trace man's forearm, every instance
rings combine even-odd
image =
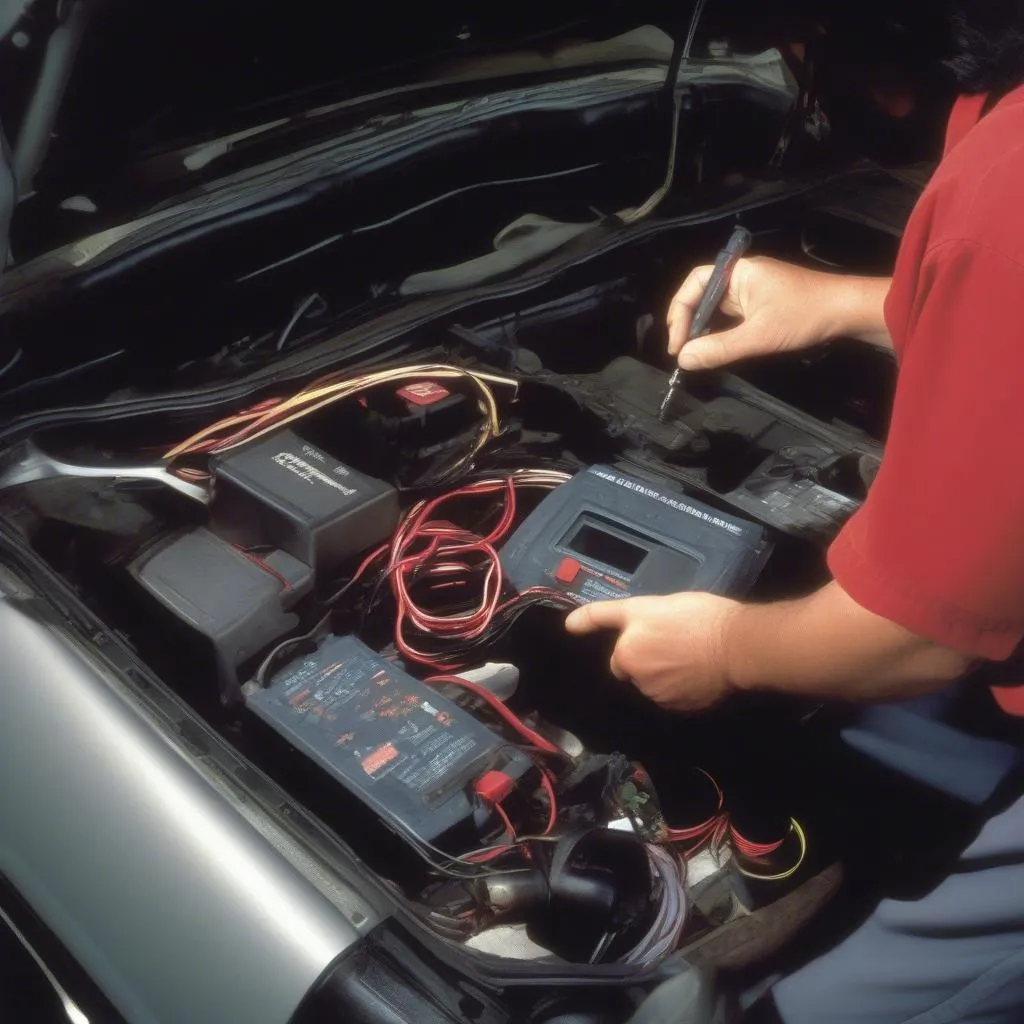
[[[934,644],[859,606],[834,582],[809,597],[790,602],[739,606],[727,621],[722,639],[730,684],[741,690],[763,689],[828,700],[872,701],[907,698],[937,690],[967,672],[971,664],[968,658]]]
[[[880,347],[892,348],[892,340],[884,319],[884,304],[891,282],[891,278],[857,277],[838,277],[836,281],[836,289],[832,319],[834,324],[833,336],[852,337]]]

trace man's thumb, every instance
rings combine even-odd
[[[743,323],[731,329],[700,337],[687,342],[680,351],[678,358],[679,366],[685,371],[695,371],[716,369],[737,361],[759,355],[767,354],[773,350],[772,342],[765,337],[764,331],[749,323]]]
[[[585,635],[604,629],[621,629],[625,624],[628,610],[629,598],[588,604],[573,611],[565,621],[566,630],[573,635]]]

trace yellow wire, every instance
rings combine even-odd
[[[169,451],[164,457],[167,462],[174,459],[227,428],[267,419],[267,425],[233,443],[226,438],[216,450],[224,451],[249,442],[335,402],[385,383],[416,379],[468,379],[479,391],[478,407],[485,418],[484,428],[467,458],[471,458],[492,438],[500,433],[500,416],[496,400],[488,384],[510,385],[514,390],[513,400],[517,397],[518,383],[513,379],[487,373],[467,370],[444,364],[422,364],[386,370],[328,384],[314,384],[263,411],[238,413],[206,427]]]
[[[500,430],[499,411],[492,392],[481,379],[472,373],[445,367],[426,366],[404,369],[400,371],[386,371],[378,375],[371,375],[353,384],[347,383],[315,389],[306,393],[300,393],[267,411],[266,415],[274,418],[272,423],[248,436],[241,443],[247,443],[343,398],[352,396],[380,384],[415,378],[450,379],[464,377],[472,380],[480,390],[487,422],[488,436],[495,436]],[[282,419],[275,418],[274,414],[298,406],[296,411]]]
[[[807,851],[807,843],[806,834],[802,826],[795,818],[790,818],[790,832],[796,835],[799,843],[799,855],[795,864],[784,872],[772,875],[763,875],[748,871],[737,863],[737,870],[744,876],[755,880],[771,882],[783,881],[793,877],[802,865],[806,857]]]
[[[229,427],[239,426],[243,423],[265,420],[269,421],[267,427],[239,441],[250,440],[282,425],[312,412],[326,404],[353,395],[367,388],[405,374],[400,371],[384,371],[377,374],[367,375],[329,385],[314,385],[277,403],[269,409],[230,416],[202,430],[171,450],[164,458],[170,460]],[[291,410],[297,410],[290,416],[284,417],[280,415]],[[227,450],[235,445],[228,444],[221,450]]]
[[[262,411],[236,414],[216,422],[196,433],[164,455],[164,460],[170,460],[188,451],[209,437],[230,427],[241,427],[250,422],[261,418],[267,410]]]

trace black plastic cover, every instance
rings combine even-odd
[[[287,429],[246,445],[217,458],[213,466],[216,483],[212,513],[215,532],[243,545],[271,545],[314,567],[318,578],[334,575],[338,566],[389,538],[397,524],[399,509],[397,491],[385,482],[358,473]]]
[[[140,555],[128,567],[129,574],[183,626],[202,636],[212,648],[222,695],[228,701],[239,697],[237,667],[298,625],[298,618],[287,609],[312,589],[312,569],[283,552],[276,551],[257,557],[245,554],[202,527],[170,538]]]
[[[506,1006],[502,993],[483,988],[456,967],[441,960],[423,945],[414,939],[391,917],[337,958],[307,995],[289,1024],[320,1024],[343,1021],[347,1024],[395,1024],[402,1021],[420,1024],[509,1024],[512,1020],[526,1020],[522,1013],[516,1015]]]
[[[659,420],[659,409],[668,381],[668,373],[631,357],[619,357],[597,374],[548,380],[603,417],[614,433],[630,442],[629,459],[704,495],[744,516],[791,535],[825,545],[864,499],[870,477],[881,460],[882,447],[861,431],[839,423],[827,424],[761,391],[735,375],[724,373],[684,373],[683,384],[666,423]]]

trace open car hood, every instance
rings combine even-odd
[[[466,83],[509,77],[573,74],[578,67],[665,60],[665,35],[660,31],[630,32],[644,19],[611,3],[596,5],[573,0],[510,9],[453,2],[416,7],[383,4],[361,12],[356,26],[349,9],[310,2],[263,4],[258,11],[232,0],[214,3],[160,0],[140,6],[112,0],[10,0],[0,6],[0,127],[6,139],[0,195],[0,230],[4,236],[16,201],[28,207],[34,228],[13,240],[18,260],[78,227],[80,234],[107,227],[229,169],[247,166],[344,128],[346,111],[357,105],[365,113],[392,114],[410,109],[409,94],[429,85],[453,87],[449,95],[467,95]],[[654,4],[650,24],[674,27],[690,13],[678,12],[661,22]]]
[[[261,4],[257,10],[239,0],[156,0],[142,5],[116,0],[6,0],[0,4],[0,102],[0,242],[17,263],[67,241],[123,224],[188,190],[350,129],[355,119],[406,115],[428,89],[438,98],[464,100],[512,83],[562,80],[595,71],[640,66],[667,68],[674,38],[681,46],[698,23],[705,38],[744,35],[739,52],[758,53],[781,40],[793,42],[818,23],[837,26],[851,53],[891,51],[890,40],[879,36],[877,16],[868,29],[853,31],[860,5],[797,0],[683,3],[557,0],[547,3],[474,5],[461,0],[426,5],[378,4],[360,12],[357,24],[348,8],[303,0]],[[887,18],[902,59],[927,28],[919,28],[896,3]],[[15,205],[20,207],[11,238],[7,230]]]

